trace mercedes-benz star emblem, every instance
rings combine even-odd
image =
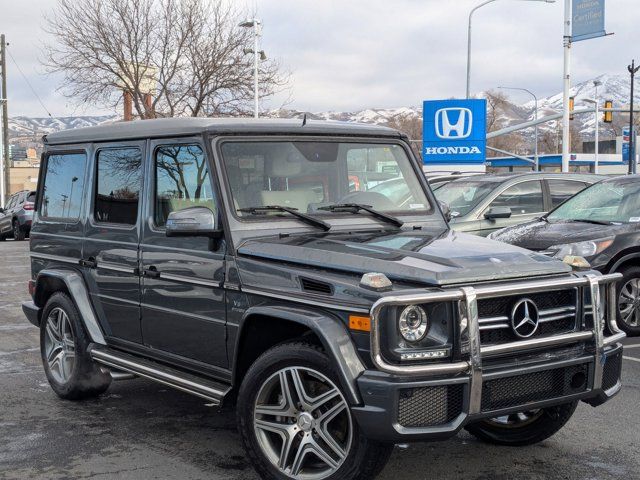
[[[532,300],[526,298],[519,301],[514,305],[511,316],[511,325],[514,332],[519,338],[527,338],[532,336],[537,330],[539,322],[539,314],[537,306]]]

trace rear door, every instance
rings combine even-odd
[[[92,302],[107,336],[114,342],[142,344],[142,337],[140,327],[140,282],[138,266],[139,258],[138,252],[140,236],[140,217],[141,205],[140,198],[144,176],[142,159],[145,151],[145,142],[129,142],[98,146],[95,151],[93,166],[93,185],[89,212],[83,248],[83,260],[85,276],[89,285]]]
[[[573,196],[581,191],[589,185],[582,181],[566,179],[547,179],[545,181],[547,185],[549,197],[549,206],[548,210],[552,210]]]
[[[165,231],[166,220],[170,212],[194,206],[206,206],[219,215],[215,193],[204,148],[199,138],[151,141],[148,163],[149,182],[145,198],[145,217],[141,247],[141,266],[143,270],[142,289],[142,332],[145,345],[160,355],[164,355],[177,362],[186,362],[191,366],[200,364],[206,367],[227,367],[225,332],[225,298],[223,289],[225,245],[224,241],[213,241],[205,237],[183,238],[167,237]]]

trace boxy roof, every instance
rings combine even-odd
[[[188,118],[171,118],[116,122],[90,127],[66,130],[45,135],[42,140],[49,145],[60,145],[125,140],[196,135],[206,132],[215,135],[252,134],[315,135],[380,136],[398,138],[403,135],[396,130],[380,126],[345,122],[308,120],[304,126],[302,119],[258,119],[236,118]]]

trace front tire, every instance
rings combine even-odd
[[[316,480],[365,480],[374,478],[385,467],[393,447],[369,440],[360,433],[330,360],[321,349],[305,343],[289,343],[273,347],[257,359],[246,374],[239,391],[237,407],[237,423],[246,452],[261,478],[269,480],[311,479]]]
[[[640,335],[640,267],[633,266],[621,270],[623,277],[618,283],[617,290],[618,308],[617,321],[618,327],[630,336],[636,336]]]
[[[54,392],[61,398],[72,400],[97,396],[107,390],[111,382],[110,375],[102,372],[98,366],[92,360],[87,350],[90,343],[83,326],[78,312],[73,302],[66,294],[59,292],[52,295],[47,302],[43,311],[41,323],[40,340],[41,356],[46,376]]]
[[[18,221],[14,221],[13,224],[13,236],[15,241],[22,241],[26,238],[26,233],[21,229],[19,224]]]
[[[530,411],[521,412],[494,418],[482,420],[476,423],[467,426],[466,430],[479,440],[490,444],[510,446],[523,446],[532,445],[543,441],[554,435],[569,421],[576,409],[578,402],[574,401],[563,405]]]

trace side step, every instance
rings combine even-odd
[[[98,363],[143,377],[200,397],[219,405],[231,388],[229,385],[217,382],[181,371],[161,364],[157,362],[118,351],[114,349],[93,344],[89,349],[92,359]]]

